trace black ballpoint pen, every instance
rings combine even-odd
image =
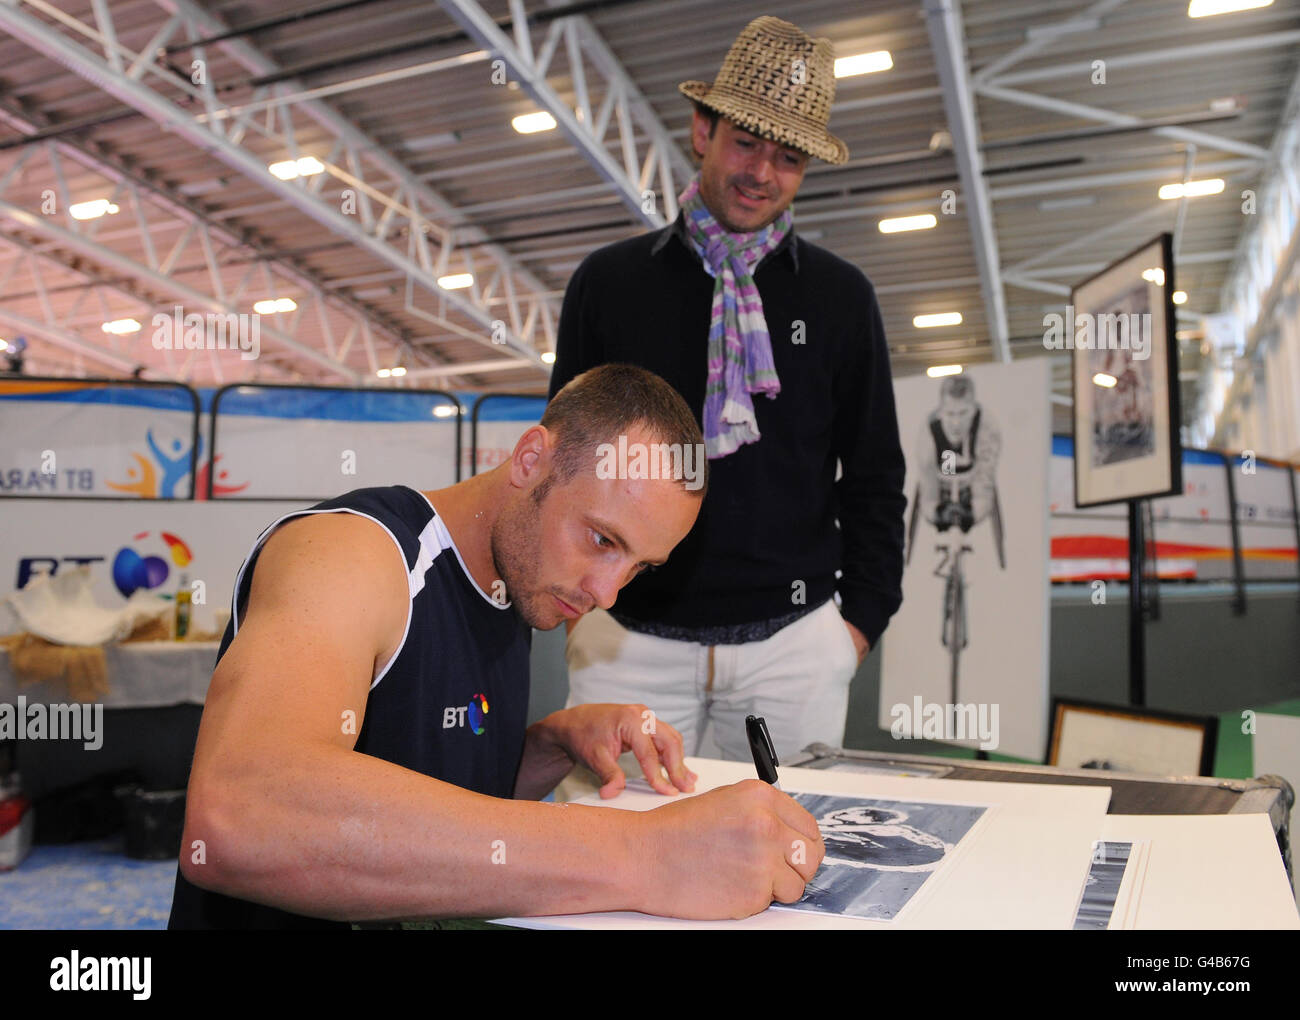
[[[777,772],[778,763],[773,744],[764,719],[751,715],[746,717],[746,731],[756,770],[760,779],[780,789]]]

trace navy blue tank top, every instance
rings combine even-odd
[[[357,490],[278,519],[260,535],[237,577],[231,619],[219,648],[218,663],[238,630],[260,550],[273,531],[291,519],[317,513],[353,513],[372,520],[389,534],[402,556],[408,577],[410,599],[404,639],[395,654],[373,679],[355,750],[482,794],[510,799],[523,749],[529,693],[529,655],[531,632],[508,603],[496,601],[473,581],[445,525],[423,493],[403,486]],[[198,888],[178,871],[169,928],[254,928],[349,927],[342,923],[306,917]]]

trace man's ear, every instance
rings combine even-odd
[[[708,148],[711,135],[711,121],[698,110],[693,110],[691,134],[693,151],[697,159],[702,161],[704,154]]]
[[[512,485],[524,489],[531,488],[545,473],[549,464],[553,448],[554,436],[541,424],[532,426],[523,433],[517,441],[511,456],[510,469],[510,480]]]

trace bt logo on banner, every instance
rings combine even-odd
[[[111,575],[114,586],[123,597],[129,598],[135,591],[157,589],[166,582],[171,572],[166,559],[157,553],[166,553],[177,568],[184,568],[192,562],[193,554],[188,544],[182,539],[168,531],[158,531],[162,544],[150,542],[145,545],[143,553],[130,546],[124,546],[117,551],[111,562]],[[70,563],[80,566],[107,561],[103,555],[77,556],[37,556],[20,557],[15,589],[23,589],[34,574],[43,571],[52,576],[57,573],[61,563]],[[133,534],[132,543],[141,543],[150,537],[150,531]]]
[[[124,547],[117,552],[112,565],[113,583],[123,596],[128,598],[137,590],[159,588],[167,579],[170,572],[166,562],[160,555],[142,555],[131,547]],[[180,538],[166,531],[160,531],[159,534],[166,545],[172,560],[177,567],[184,568],[192,562],[193,555],[188,545]],[[146,531],[133,535],[133,541],[140,542],[149,537],[150,532]]]
[[[481,735],[485,730],[485,718],[489,710],[489,706],[486,698],[483,694],[479,693],[474,695],[470,702],[467,706],[449,706],[444,708],[443,728],[451,728],[462,727],[467,724],[475,735]]]

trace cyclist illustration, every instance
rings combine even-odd
[[[817,820],[826,848],[824,866],[838,865],[887,871],[932,871],[953,848],[942,839],[907,824],[909,817],[904,811],[864,805],[831,811]]]
[[[995,516],[999,546],[1001,541],[995,477],[1001,445],[1000,431],[991,417],[976,401],[972,381],[962,376],[949,376],[941,384],[939,405],[928,417],[920,435],[916,459],[919,481],[910,530],[914,534],[917,510],[942,533],[955,525],[965,534],[977,523],[991,515]]]
[[[921,431],[914,461],[918,476],[909,523],[906,559],[910,562],[921,517],[942,534],[955,527],[965,536],[979,522],[989,518],[1000,567],[1006,567],[1002,519],[996,486],[997,463],[1001,447],[1001,434],[993,418],[976,402],[973,381],[961,376],[950,376],[941,383],[939,405],[928,417]],[[960,654],[969,643],[963,558],[973,552],[973,546],[960,542],[936,544],[935,550],[940,559],[934,575],[945,579],[941,641],[950,654],[951,703],[958,703],[957,690]]]
[[[1096,372],[1116,380],[1111,387],[1097,386],[1094,391],[1094,463],[1105,464],[1149,455],[1155,450],[1154,427],[1154,399],[1146,365],[1134,360],[1129,351],[1115,349],[1090,352]]]

